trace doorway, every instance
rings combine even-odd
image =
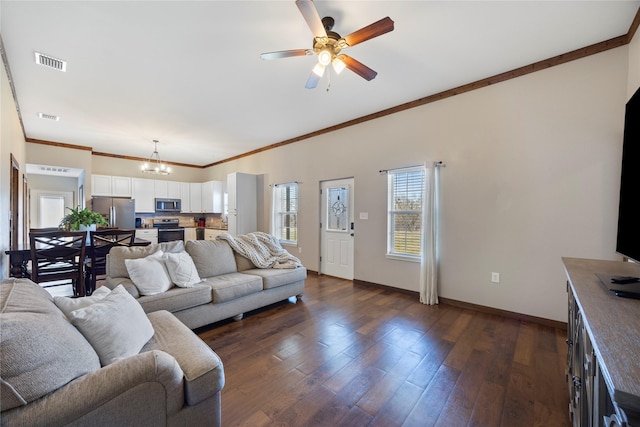
[[[321,205],[320,268],[320,273],[350,280],[354,279],[354,216],[353,212],[354,202],[354,178],[341,179],[321,182]]]

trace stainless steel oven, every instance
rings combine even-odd
[[[154,228],[158,228],[158,242],[166,242],[178,240],[184,240],[184,227],[179,227],[179,219],[163,219],[154,221]]]

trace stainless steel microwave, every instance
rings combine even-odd
[[[181,199],[177,199],[155,198],[155,212],[181,212]]]

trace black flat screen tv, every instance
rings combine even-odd
[[[640,263],[640,205],[640,150],[640,87],[626,104],[623,147],[618,221],[616,251],[620,254]]]

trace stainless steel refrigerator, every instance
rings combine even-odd
[[[110,227],[116,227],[122,229],[135,229],[135,203],[134,199],[105,197],[92,197],[92,210],[103,215],[108,222]]]

